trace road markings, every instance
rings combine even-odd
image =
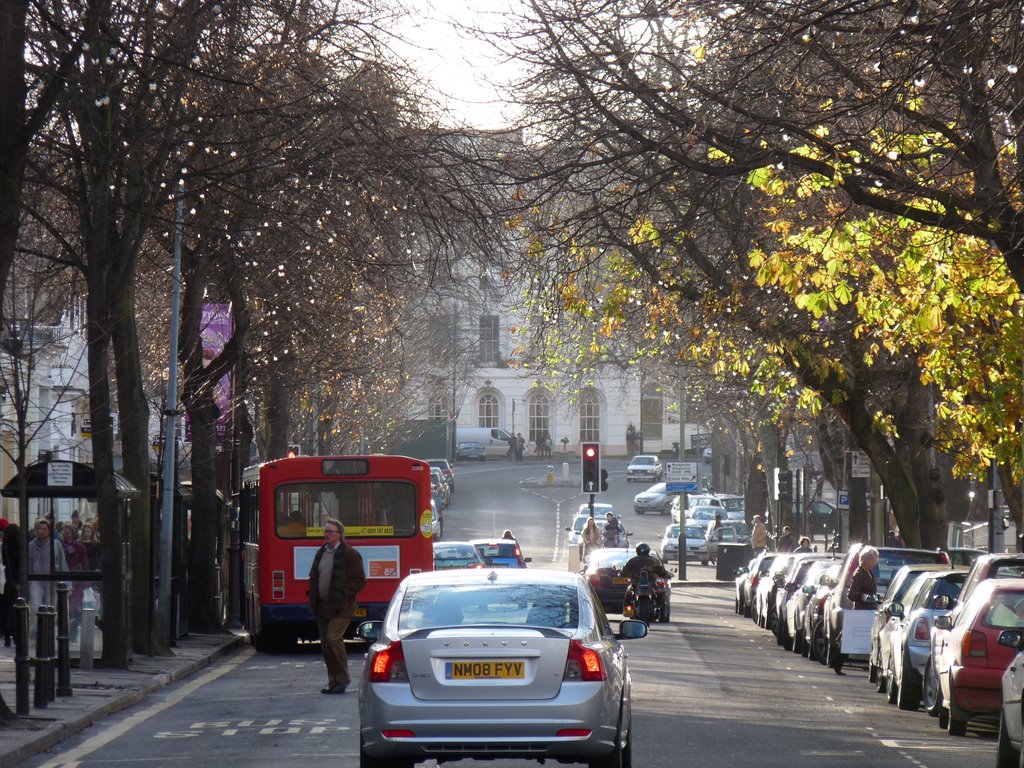
[[[61,755],[60,759],[46,763],[41,768],[78,768],[78,762],[90,754],[102,748],[156,715],[178,704],[190,694],[234,670],[255,654],[254,649],[248,648],[243,650],[234,657],[169,694],[165,700],[133,714],[120,723],[112,725],[84,742],[79,746]]]

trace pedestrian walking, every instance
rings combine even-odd
[[[41,517],[35,524],[35,537],[28,543],[28,574],[33,575],[49,575],[68,570],[64,549],[60,541],[53,538],[51,521]],[[56,606],[56,581],[29,581],[29,602],[34,612],[43,605]]]
[[[796,539],[790,526],[787,525],[783,527],[782,534],[777,545],[777,551],[780,553],[790,553],[796,548]]]
[[[316,619],[322,654],[327,668],[328,681],[321,694],[343,694],[350,682],[344,636],[355,610],[356,596],[366,583],[366,578],[362,558],[357,550],[344,541],[344,525],[338,519],[328,518],[323,523],[325,543],[316,551],[309,575],[309,606]]]
[[[875,607],[877,600],[877,583],[873,570],[879,559],[879,552],[875,547],[867,546],[862,549],[859,555],[859,567],[854,573],[851,579],[847,597],[852,603],[854,610],[870,610]],[[837,675],[844,675],[842,669],[847,658],[847,654],[836,653],[831,665]],[[841,632],[837,645],[841,648],[842,638]]]

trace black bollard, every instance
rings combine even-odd
[[[31,665],[29,647],[29,607],[25,599],[19,597],[15,603],[15,662],[16,684],[16,713],[20,716],[28,715],[30,711],[30,702],[29,697],[31,670]]]
[[[681,525],[678,541],[678,559],[679,563],[678,570],[678,579],[681,581],[687,581],[686,563],[687,559],[687,542],[685,529],[685,525]]]
[[[57,676],[56,695],[63,696],[72,696],[71,677],[70,630],[69,602],[70,588],[66,582],[60,582],[57,587]]]
[[[36,613],[36,647],[33,662],[35,669],[34,692],[33,705],[37,708],[45,708],[50,700],[47,694],[46,681],[46,668],[45,659],[47,647],[46,630],[49,615],[46,606],[38,606]]]

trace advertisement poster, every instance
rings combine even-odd
[[[203,366],[208,366],[221,352],[232,335],[233,327],[230,304],[204,304],[201,322],[201,335],[203,347]],[[231,392],[232,382],[230,374],[225,374],[215,386],[214,400],[219,412],[216,427],[216,439],[218,443],[226,442],[230,423]],[[185,440],[191,441],[190,420],[186,411],[185,418]]]

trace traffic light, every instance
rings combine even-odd
[[[602,468],[600,471],[601,485],[600,490],[603,492],[608,490],[608,471]]]
[[[581,462],[581,489],[583,493],[597,493],[601,491],[601,475],[600,443],[582,443]]]

